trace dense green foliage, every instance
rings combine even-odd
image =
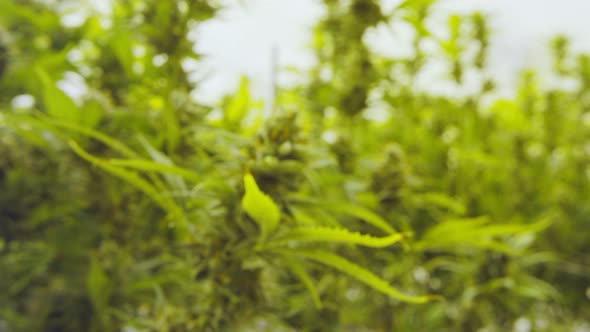
[[[499,99],[485,62],[490,32],[483,14],[448,16],[448,26],[433,28],[429,17],[437,12],[435,0],[407,0],[388,13],[374,0],[324,0],[325,15],[315,28],[313,44],[319,63],[311,70],[298,73],[306,83],[279,91],[272,116],[263,117],[259,103],[251,97],[247,79],[217,106],[205,106],[190,95],[200,82],[191,69],[202,57],[194,52],[195,28],[215,16],[220,7],[212,0],[119,0],[102,13],[77,1],[1,0],[0,5],[0,331],[503,331],[529,324],[534,331],[571,331],[589,324],[590,245],[590,56],[570,54],[567,38],[557,37],[552,44],[555,70],[547,78],[526,70],[512,99]],[[367,34],[398,24],[414,31],[410,56],[394,58],[376,54],[366,42]],[[445,64],[448,84],[460,91],[467,76],[477,77],[474,92],[445,96],[422,90],[417,84],[432,63]],[[88,88],[72,98],[62,90],[65,81],[83,81]],[[87,18],[80,24],[67,24],[72,10]],[[387,119],[370,120],[375,113]]]

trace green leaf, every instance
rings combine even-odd
[[[130,158],[135,158],[138,156],[137,153],[123,143],[106,135],[99,132],[95,130],[64,121],[48,118],[43,118],[41,121],[61,129],[64,129],[87,136],[96,139],[104,144],[120,153],[124,156]],[[55,130],[55,127],[50,129]]]
[[[306,287],[310,293],[314,301],[316,308],[321,309],[322,307],[322,303],[316,288],[311,277],[307,272],[304,267],[300,262],[294,260],[290,257],[284,257],[284,261],[291,270],[301,281]]]
[[[232,98],[225,110],[224,115],[224,120],[231,128],[239,126],[246,115],[248,111],[251,102],[250,91],[250,82],[247,77],[242,77],[240,82],[240,86],[238,91],[236,95]]]
[[[320,202],[316,199],[312,199],[304,197],[295,197],[294,200],[295,204],[300,204],[304,206],[311,206],[332,212],[341,213],[362,220],[371,225],[376,227],[389,234],[393,234],[397,233],[396,231],[387,221],[377,214],[361,206],[351,204],[350,202]]]
[[[445,208],[454,213],[459,215],[463,215],[466,211],[465,207],[462,203],[455,199],[443,193],[432,192],[419,195],[421,194],[416,194],[416,197],[422,200],[429,205],[434,205],[440,207]]]
[[[83,109],[83,115],[81,118],[81,124],[85,127],[94,128],[99,123],[102,118],[104,110],[102,105],[96,100],[89,100],[84,104]]]
[[[27,143],[46,149],[50,146],[47,140],[43,135],[44,131],[38,129],[48,129],[45,124],[34,118],[27,115],[7,113],[0,114],[5,121],[6,127],[22,136]]]
[[[489,220],[484,217],[475,218],[454,219],[443,222],[429,229],[419,242],[415,243],[415,249],[419,250],[436,249],[453,249],[468,246],[494,250],[511,254],[516,254],[516,249],[498,240],[494,240],[493,237],[538,232],[548,227],[551,223],[550,218],[545,218],[533,224],[496,224],[488,225]]]
[[[94,157],[81,148],[76,142],[70,140],[69,144],[73,151],[82,158],[132,185],[143,192],[165,210],[175,217],[179,218],[183,217],[183,213],[174,200],[164,195],[151,184],[147,181],[135,173],[113,165],[107,161]]]
[[[46,72],[38,68],[37,73],[42,84],[42,90],[43,100],[45,104],[47,113],[54,117],[71,123],[80,124],[82,117],[80,110],[67,94],[57,87]]]
[[[330,252],[315,250],[290,250],[280,249],[275,252],[289,256],[298,256],[318,262],[331,267],[344,273],[364,283],[374,289],[388,295],[401,301],[413,303],[423,303],[434,300],[441,299],[439,296],[434,295],[414,296],[406,294],[393,287],[386,281],[362,267]]]
[[[319,204],[333,211],[343,213],[355,217],[364,221],[380,229],[389,234],[397,233],[393,227],[384,219],[375,213],[369,210],[359,206],[352,205],[348,203],[335,203],[331,204]]]
[[[558,301],[562,301],[563,297],[561,293],[551,284],[547,282],[529,275],[522,275],[516,278],[516,285],[514,291],[524,297],[528,297],[536,299],[540,301],[545,301],[549,300]]]
[[[133,37],[130,29],[122,24],[117,24],[113,31],[112,37],[110,41],[110,46],[113,52],[116,56],[118,61],[128,77],[134,76],[133,71],[133,63],[134,59],[132,50],[133,42]]]
[[[106,308],[110,294],[110,284],[109,279],[97,258],[92,258],[86,280],[86,284],[89,297],[95,309],[100,313]],[[97,316],[105,316],[100,314]]]
[[[177,109],[170,105],[166,105],[164,109],[164,119],[166,131],[166,135],[168,151],[174,151],[178,145],[180,141],[181,137],[180,126]]]
[[[520,132],[520,133],[529,131],[531,126],[530,125],[530,121],[526,118],[524,113],[515,102],[508,100],[501,100],[503,99],[497,101],[490,106],[490,110],[498,120],[502,127],[509,131]]]
[[[246,212],[258,225],[261,231],[259,243],[263,243],[271,232],[275,230],[278,225],[280,219],[281,213],[279,208],[271,198],[260,190],[253,176],[248,172],[244,177],[245,194],[242,200],[242,206]]]
[[[160,173],[165,174],[174,174],[194,182],[198,182],[202,181],[202,178],[194,172],[188,169],[183,168],[173,165],[162,164],[162,163],[139,159],[109,159],[107,162],[112,165],[115,166],[130,168],[138,170],[147,171],[151,171]]]
[[[139,140],[140,142],[151,157],[154,160],[160,165],[167,165],[169,170],[171,174],[165,174],[165,177],[169,184],[171,186],[176,190],[184,192],[186,189],[186,185],[182,178],[192,179],[193,181],[198,182],[196,174],[189,170],[184,170],[178,167],[174,166],[173,161],[164,154],[151,145],[146,138],[140,135]]]
[[[390,246],[404,238],[404,236],[400,233],[393,234],[385,237],[376,237],[356,232],[353,232],[343,228],[317,227],[297,227],[278,238],[271,240],[268,245],[283,245],[291,241],[306,242],[338,242],[342,243],[363,245],[364,246],[377,248]]]
[[[290,206],[290,211],[294,218],[297,223],[302,225],[311,226],[316,225],[316,219],[311,216],[304,210],[294,206]]]

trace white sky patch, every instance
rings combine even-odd
[[[279,85],[290,86],[296,79],[284,69],[290,67],[305,69],[315,64],[316,60],[310,47],[313,27],[323,13],[323,8],[317,0],[250,0],[246,2],[235,0],[224,0],[226,6],[215,19],[203,23],[190,37],[196,39],[195,51],[205,55],[199,69],[199,75],[191,68],[193,81],[204,79],[193,94],[194,98],[208,104],[216,104],[223,95],[233,93],[242,74],[251,78],[253,97],[264,99],[268,105],[272,97],[272,48],[278,47],[278,64],[283,70],[278,77]],[[488,73],[499,82],[499,95],[508,97],[513,91],[517,81],[517,73],[524,68],[540,68],[546,70],[550,65],[549,40],[557,34],[564,34],[572,38],[572,48],[576,51],[590,51],[590,39],[585,38],[590,27],[586,15],[590,10],[590,1],[570,0],[440,0],[432,22],[444,25],[447,13],[469,13],[478,10],[490,15],[492,34]],[[377,53],[397,58],[411,56],[413,51],[408,45],[413,33],[405,23],[396,23],[389,27],[382,25],[366,33],[365,40]],[[416,87],[443,94],[461,95],[471,93],[480,81],[479,76],[467,74],[467,83],[458,86],[449,81],[448,70],[443,63],[434,63],[427,68],[428,73],[418,78]],[[83,5],[65,8],[62,24],[67,27],[76,27],[84,23],[90,13],[101,15],[101,24],[113,24],[108,17],[113,11],[111,0],[87,1]],[[76,100],[88,89],[83,82],[68,73],[59,86]],[[384,11],[390,12],[402,0],[382,0]],[[75,60],[80,57],[76,53],[68,55]],[[154,59],[155,63],[163,63],[162,58]],[[424,45],[427,50],[436,46]]]
[[[211,101],[215,101],[224,94],[231,93],[239,80],[241,74],[246,74],[252,81],[252,88],[255,96],[270,100],[271,84],[271,50],[274,44],[279,48],[279,63],[280,67],[293,66],[305,69],[315,64],[315,60],[309,46],[312,36],[311,29],[324,12],[318,0],[251,0],[242,5],[240,1],[227,1],[228,8],[222,11],[219,17],[202,25],[199,30],[199,38],[196,49],[207,56],[204,65],[212,69],[212,76],[201,85],[196,97]],[[506,95],[511,92],[517,80],[517,74],[522,68],[529,67],[535,68],[548,67],[549,59],[548,44],[550,39],[560,32],[572,37],[574,50],[590,51],[590,39],[585,37],[590,26],[586,17],[590,9],[590,1],[570,0],[441,0],[438,6],[442,12],[437,22],[444,22],[444,13],[468,13],[478,10],[491,15],[492,41],[489,72],[500,84],[499,95]],[[366,35],[367,42],[380,54],[395,56],[407,56],[410,51],[404,44],[411,32],[401,23],[396,23],[392,28],[380,27]],[[401,0],[382,0],[386,13],[399,4]],[[444,91],[457,89],[448,85],[434,88]]]
[[[64,73],[62,80],[58,81],[56,85],[78,104],[80,104],[82,99],[88,92],[88,87],[83,77],[78,74],[74,72],[69,71]]]
[[[96,12],[102,15],[108,16],[112,14],[112,4],[111,0],[100,0],[94,1],[90,0],[89,3],[93,8]]]
[[[13,98],[11,102],[13,108],[18,109],[32,109],[35,104],[35,99],[32,95],[28,94],[21,94],[23,95],[18,95]]]
[[[322,9],[319,2],[311,0],[251,0],[242,5],[228,1],[230,7],[221,11],[218,17],[201,25],[198,31],[201,39],[197,41],[196,50],[206,55],[204,64],[212,69],[211,77],[199,87],[198,95],[208,100],[215,100],[227,93],[231,93],[239,81],[241,74],[248,76],[252,81],[252,88],[256,96],[269,100],[271,96],[272,76],[272,49],[275,45],[279,51],[279,67],[293,66],[303,68],[311,66],[315,60],[311,51],[308,47],[312,36],[311,29],[322,13]]]
[[[369,106],[363,113],[363,117],[366,119],[374,121],[378,123],[384,123],[391,117],[390,112],[389,112],[387,107],[383,106],[376,105],[374,106]]]
[[[83,10],[77,10],[79,11],[71,12],[67,13],[62,16],[61,17],[61,25],[67,28],[76,28],[82,26],[85,22],[88,17],[88,14]]]
[[[336,131],[330,130],[326,131],[322,134],[322,139],[328,143],[331,144],[335,143],[338,139],[338,135]]]
[[[528,318],[524,317],[520,317],[515,321],[514,326],[514,332],[530,332],[532,329],[532,324],[530,320]]]
[[[168,58],[167,54],[158,54],[154,56],[153,57],[152,61],[154,66],[159,67],[163,66],[168,60]]]

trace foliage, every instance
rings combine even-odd
[[[200,103],[190,95],[202,78],[188,64],[199,64],[201,57],[193,51],[195,27],[215,16],[220,5],[211,0],[165,1],[113,1],[107,11],[74,1],[1,0],[0,4],[0,325],[0,330],[19,331],[504,331],[526,319],[538,331],[572,330],[587,325],[590,264],[588,257],[590,174],[590,56],[572,54],[565,36],[551,42],[555,70],[545,77],[532,70],[524,71],[513,97],[499,99],[486,62],[490,33],[484,14],[450,15],[446,29],[431,26],[437,3],[431,0],[404,1],[388,13],[376,0],[323,0],[326,12],[313,33],[318,66],[300,73],[307,83],[278,92],[277,108],[269,118],[262,116],[247,79],[242,79],[236,93],[213,106]],[[366,37],[378,32],[395,33],[401,24],[413,31],[408,57],[385,57],[372,50]],[[443,80],[457,92],[444,96],[420,87],[430,65],[443,63],[448,75]],[[69,24],[67,18],[73,11],[86,18],[79,24]],[[540,84],[542,78],[556,84]]]

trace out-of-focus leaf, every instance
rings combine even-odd
[[[490,108],[490,109],[504,128],[516,132],[525,132],[531,129],[525,117],[523,112],[514,102],[507,100],[497,100]]]
[[[108,303],[111,291],[111,286],[110,281],[97,258],[93,257],[90,262],[90,266],[86,280],[86,285],[90,300],[98,313],[100,317],[105,317],[101,315],[108,305]]]
[[[520,234],[529,232],[532,233],[538,232],[549,226],[551,222],[547,217],[533,224],[488,224],[489,220],[483,217],[479,218],[472,218],[448,220],[437,225],[429,229],[419,242],[415,243],[415,249],[419,250],[434,249],[453,249],[466,247],[476,247],[500,251],[509,254],[515,254],[518,250],[494,238],[498,236],[504,236]]]
[[[464,214],[466,210],[465,206],[457,200],[442,193],[428,193],[420,195],[415,195],[419,198],[424,201],[425,205],[433,205],[445,208],[454,213],[458,215]]]
[[[102,118],[104,110],[102,106],[98,101],[94,100],[90,100],[84,104],[82,109],[81,124],[85,127],[91,128],[95,128]]]
[[[194,181],[198,178],[194,172],[187,170],[182,170],[181,168],[174,166],[172,160],[152,146],[145,137],[141,136],[140,135],[139,140],[150,156],[159,164],[165,166],[170,169],[174,169],[177,171],[170,171],[169,174],[165,174],[166,179],[171,186],[176,190],[182,192],[186,191],[186,185],[182,178],[183,177],[190,179]],[[145,163],[141,163],[144,167],[148,167]]]
[[[81,111],[66,93],[59,89],[51,79],[47,73],[40,69],[36,71],[42,84],[43,92],[42,90],[43,100],[45,104],[47,113],[56,118],[74,124],[80,124],[83,120]]]
[[[284,255],[292,255],[297,256],[318,262],[331,267],[352,277],[362,282],[376,290],[388,295],[401,301],[413,303],[423,303],[439,299],[439,297],[434,295],[416,296],[405,294],[393,287],[386,281],[366,269],[339,256],[329,252],[316,250],[288,250],[282,249],[275,251]]]
[[[317,290],[311,277],[305,269],[303,264],[289,257],[284,257],[284,261],[294,274],[298,277],[308,290],[313,298],[316,308],[321,309],[322,307],[322,303],[319,295]]]
[[[318,206],[324,207],[334,212],[338,213],[342,213],[362,220],[373,226],[378,228],[389,234],[397,233],[395,230],[387,221],[377,214],[369,210],[359,206],[350,204],[345,202],[340,203],[319,203]]]
[[[133,53],[132,49],[133,43],[133,39],[130,30],[126,27],[121,24],[116,27],[112,33],[112,36],[110,41],[110,45],[119,62],[126,73],[127,77],[134,77],[133,68]]]
[[[109,159],[108,163],[114,166],[123,167],[137,170],[158,172],[159,173],[176,175],[194,182],[200,182],[203,178],[191,170],[172,165],[163,164],[147,160],[133,159]]]
[[[248,113],[251,101],[250,92],[250,80],[246,77],[242,77],[240,82],[240,86],[235,96],[233,97],[224,111],[224,117],[225,121],[231,129],[232,128],[239,127],[247,113]]]
[[[179,218],[183,217],[183,212],[169,196],[164,195],[147,181],[140,177],[137,173],[123,169],[125,168],[112,165],[107,161],[95,157],[89,154],[85,151],[74,141],[70,141],[69,144],[73,151],[82,158],[101,168],[111,174],[120,178],[143,192],[147,195],[173,216]]]

